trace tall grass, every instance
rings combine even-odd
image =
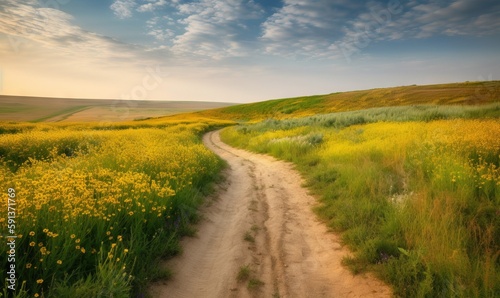
[[[498,105],[486,107],[467,108],[425,107],[388,108],[281,121],[272,120],[257,124],[225,129],[222,134],[223,141],[258,152],[267,153],[295,163],[306,178],[309,187],[319,198],[322,204],[316,211],[334,229],[341,232],[343,241],[355,251],[354,257],[344,259],[345,263],[355,272],[371,270],[393,285],[397,296],[408,297],[497,297],[500,293],[500,138],[500,123],[498,119]],[[446,118],[471,118],[480,115],[490,119],[470,119],[432,120],[437,111]],[[329,125],[332,119],[341,125]],[[367,121],[358,121],[361,116]]]
[[[496,102],[491,104],[476,106],[447,106],[425,105],[418,105],[395,107],[383,107],[344,112],[321,114],[305,117],[281,120],[269,119],[248,127],[243,127],[242,130],[264,130],[275,129],[286,130],[298,127],[312,126],[317,127],[329,127],[339,129],[358,124],[373,123],[381,121],[406,122],[409,121],[431,121],[435,120],[456,119],[500,118],[500,103]]]
[[[211,126],[202,123],[177,125],[161,128],[142,128],[106,131],[90,129],[82,130],[83,125],[77,129],[53,127],[45,132],[31,129],[15,134],[0,135],[0,185],[4,186],[0,209],[7,210],[7,188],[14,188],[17,194],[16,235],[16,264],[18,297],[128,297],[134,292],[139,294],[158,265],[158,259],[177,253],[180,249],[177,239],[184,234],[192,232],[189,224],[197,218],[196,210],[210,182],[215,179],[223,163],[200,143],[200,135]],[[0,235],[0,252],[7,252],[7,240]],[[0,218],[2,234],[7,230],[7,222],[4,216]],[[7,258],[0,258],[0,267],[7,268]]]

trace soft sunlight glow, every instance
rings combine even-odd
[[[0,3],[0,94],[88,98],[113,98],[245,102],[276,98],[391,86],[479,80],[483,78],[498,79],[500,66],[500,2],[464,0],[430,1],[400,1],[396,0],[364,2],[285,0],[281,2],[258,0],[214,1],[116,0],[112,3],[53,0],[49,8],[36,0],[23,1],[5,0]],[[150,69],[161,69],[161,74],[152,77]]]

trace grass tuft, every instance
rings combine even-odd
[[[243,239],[248,242],[253,243],[255,242],[255,239],[253,235],[248,231],[246,232],[245,233]]]
[[[240,282],[242,282],[249,279],[251,272],[249,265],[244,265],[246,266],[241,266],[237,276],[237,280]]]
[[[255,290],[259,288],[265,284],[264,282],[256,278],[252,278],[248,281],[247,288],[251,290]]]

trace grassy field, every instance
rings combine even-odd
[[[191,102],[169,101],[149,101],[115,100],[77,99],[55,98],[22,97],[14,96],[0,96],[0,121],[49,122],[97,122],[101,121],[112,122],[118,122],[143,119],[162,116],[230,106],[232,104],[212,102]]]
[[[223,130],[223,140],[233,145],[293,162],[307,180],[307,186],[319,199],[318,215],[354,250],[354,256],[343,261],[355,272],[372,271],[394,286],[396,295],[403,297],[498,297],[500,293],[500,102],[500,81],[399,87],[276,100],[136,121],[141,118],[213,107],[213,105],[158,103],[52,99],[51,104],[36,98],[0,97],[0,182],[4,186],[0,208],[7,209],[9,195],[16,195],[16,250],[24,253],[17,256],[18,297],[128,297],[142,294],[145,283],[171,274],[156,267],[159,259],[179,252],[179,236],[194,233],[189,223],[197,220],[196,209],[223,167],[223,163],[200,143],[200,135],[217,127],[242,124]],[[0,251],[7,251],[8,219],[2,216]],[[0,265],[7,269],[7,258],[0,258]],[[0,297],[8,295],[5,289]]]
[[[273,156],[295,163],[307,180],[307,186],[319,197],[321,204],[316,211],[332,229],[341,233],[343,241],[355,251],[354,257],[343,260],[354,272],[373,271],[395,287],[395,295],[403,297],[497,297],[500,293],[500,137],[500,103],[479,106],[426,106],[378,108],[284,120],[272,120],[224,129],[222,136],[224,141],[232,145]]]
[[[190,124],[166,124],[141,127],[136,122],[99,130],[88,124],[65,126],[50,124],[32,124],[16,127],[15,132],[0,135],[1,176],[0,183],[4,186],[0,208],[7,210],[9,194],[15,193],[16,224],[11,233],[17,236],[16,243],[17,257],[15,261],[18,276],[17,297],[129,297],[134,292],[140,294],[144,285],[152,279],[164,277],[170,273],[158,270],[158,259],[179,252],[178,239],[183,235],[193,233],[189,226],[196,217],[196,208],[223,166],[222,162],[201,144],[200,136],[206,131],[228,123],[221,121],[204,122],[199,119]],[[0,223],[1,231],[10,231],[6,217],[1,217]],[[1,236],[0,252],[8,252],[6,236]],[[8,268],[8,258],[0,258],[2,268]],[[6,286],[0,296],[8,297]]]

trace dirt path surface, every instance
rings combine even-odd
[[[341,265],[341,258],[350,253],[339,244],[338,237],[328,232],[324,224],[318,221],[311,208],[316,202],[301,185],[303,181],[292,165],[267,156],[252,153],[231,147],[221,142],[218,132],[209,132],[203,139],[206,146],[228,162],[227,180],[213,203],[202,210],[204,218],[199,226],[197,237],[182,239],[183,254],[167,262],[166,266],[173,268],[174,276],[171,281],[155,283],[150,292],[153,297],[284,297],[391,297],[391,289],[371,276],[354,276]],[[243,281],[238,281],[237,277],[241,267],[248,265],[250,276]]]

